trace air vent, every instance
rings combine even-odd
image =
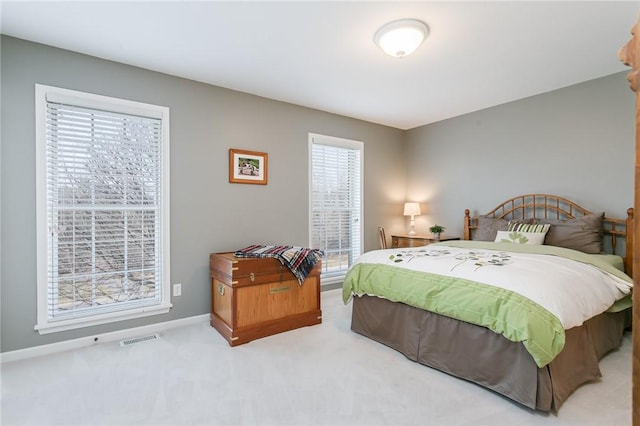
[[[122,347],[129,346],[140,343],[159,339],[161,337],[157,334],[153,334],[151,335],[143,336],[124,340],[120,341],[120,346]]]

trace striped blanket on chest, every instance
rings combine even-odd
[[[258,258],[269,257],[278,259],[284,265],[289,268],[298,280],[301,286],[307,276],[317,263],[322,258],[323,254],[322,250],[290,246],[256,245],[252,245],[239,250],[233,254],[237,257],[246,258],[251,257]]]

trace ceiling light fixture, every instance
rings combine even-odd
[[[375,32],[374,38],[374,42],[386,53],[391,56],[401,58],[410,54],[417,49],[428,35],[429,29],[424,22],[414,19],[402,19],[387,23]]]

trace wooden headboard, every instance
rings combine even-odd
[[[499,218],[507,220],[528,219],[535,219],[542,220],[547,219],[564,220],[577,218],[593,213],[568,199],[557,196],[546,194],[528,194],[515,197],[505,201],[482,217]],[[625,270],[628,275],[632,275],[632,263],[634,246],[633,235],[633,209],[629,208],[625,219],[605,217],[603,222],[604,228],[604,236],[609,239],[612,253],[621,255],[624,260]],[[469,209],[465,209],[463,239],[468,240],[472,238],[472,233],[477,229],[478,217],[471,217]],[[623,254],[618,243],[619,238],[625,238],[625,249]]]

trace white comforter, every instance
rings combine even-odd
[[[584,321],[609,309],[615,302],[631,292],[633,283],[630,278],[604,263],[597,255],[588,255],[572,250],[546,246],[526,246],[509,243],[490,243],[480,244],[470,241],[446,243],[415,248],[379,250],[366,253],[359,258],[356,263],[380,263],[402,267],[414,270],[461,278],[507,289],[518,293],[539,304],[557,317],[566,329],[581,325]],[[586,262],[592,261],[598,266]]]

